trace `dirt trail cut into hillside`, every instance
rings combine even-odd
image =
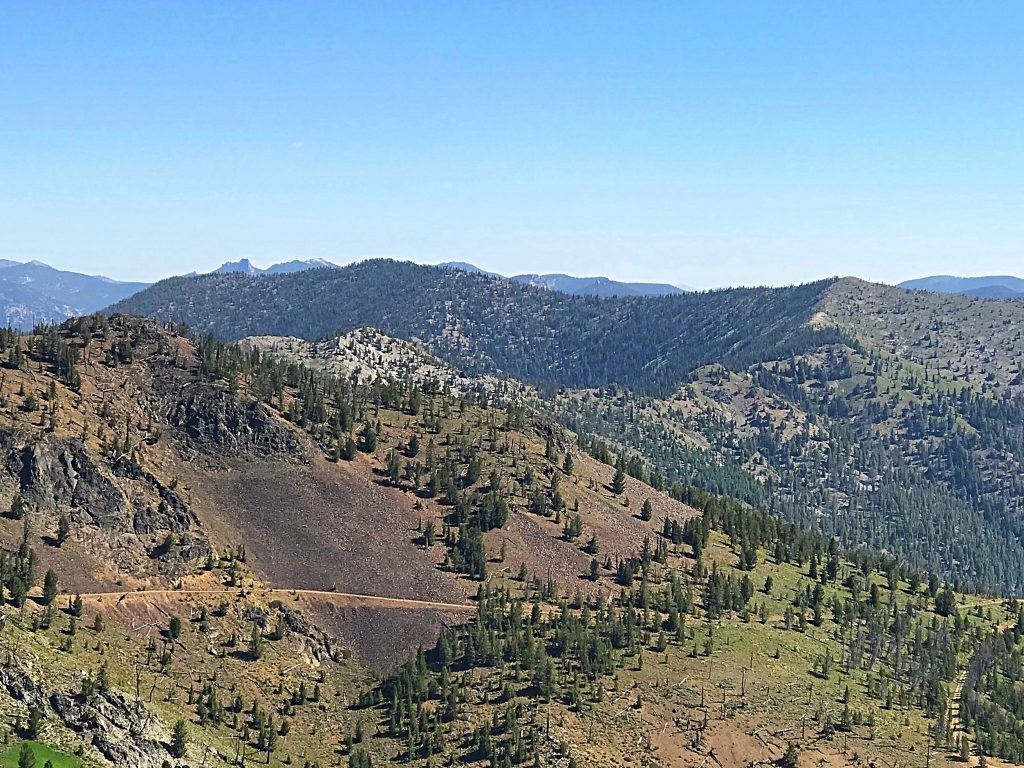
[[[78,595],[84,600],[102,601],[114,598],[118,604],[125,601],[148,600],[178,596],[183,597],[231,597],[246,594],[284,601],[289,600],[307,602],[327,602],[340,607],[370,607],[380,609],[392,608],[406,610],[418,609],[448,611],[458,613],[470,613],[476,611],[476,605],[438,602],[329,591],[279,588],[248,590],[227,588],[223,589],[177,590],[143,590],[132,592],[105,592],[85,593]]]

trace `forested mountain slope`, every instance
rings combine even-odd
[[[371,669],[383,673],[473,614],[468,602],[496,560],[522,580],[545,573],[545,590],[597,591],[613,588],[617,561],[634,558],[669,516],[682,523],[696,511],[628,478],[610,492],[612,469],[578,452],[575,470],[563,432],[553,424],[443,392],[430,373],[398,383],[374,376],[356,383],[238,348],[190,341],[141,318],[85,317],[26,334],[0,333],[0,399],[6,411],[0,442],[0,627],[19,649],[0,675],[0,712],[11,715],[16,735],[74,748],[88,761],[158,766],[175,748],[171,726],[194,707],[199,726],[209,729],[195,758],[228,762],[231,747],[275,752],[282,718],[302,727],[291,753],[325,761],[355,727],[343,705],[365,690]],[[253,701],[251,716],[229,728],[225,690]],[[349,725],[325,743],[319,735],[326,722]],[[583,582],[598,550],[609,562]],[[645,520],[621,511],[631,499],[634,510],[651,509]],[[83,643],[76,640],[79,618],[91,624]],[[143,684],[165,697],[156,703],[140,691]]]
[[[970,386],[980,393],[996,395],[1020,392],[1024,386],[1024,302],[994,300],[974,297],[905,290],[854,279],[845,279],[835,283],[823,298],[815,318],[815,325],[838,325],[871,349],[909,363],[920,365],[923,370]]]
[[[835,331],[812,329],[807,323],[828,282],[778,289],[737,289],[652,298],[597,298],[569,296],[518,283],[453,270],[376,259],[337,270],[320,270],[281,276],[213,275],[169,279],[115,306],[113,310],[150,315],[230,339],[256,335],[295,336],[312,340],[370,325],[399,338],[423,340],[433,351],[472,371],[501,373],[544,386],[592,386],[614,382],[640,388],[673,388],[697,366],[723,360],[738,365],[785,354],[816,339],[836,339]]]
[[[0,632],[10,653],[0,671],[0,711],[14,734],[12,760],[27,751],[68,764],[158,766],[166,761],[214,766],[259,761],[273,766],[490,765],[698,766],[776,761],[805,768],[857,759],[867,764],[980,752],[1012,760],[1024,757],[1024,737],[1005,727],[1019,673],[1010,660],[1024,628],[1024,615],[1016,602],[958,594],[893,557],[865,551],[844,554],[835,542],[724,497],[665,482],[637,453],[613,453],[599,440],[576,438],[522,405],[523,387],[484,386],[457,395],[445,383],[450,370],[418,348],[368,331],[353,336],[342,363],[364,360],[363,369],[304,366],[304,346],[267,350],[184,338],[147,320],[117,316],[79,319],[27,335],[0,333],[0,399],[6,409],[0,487],[7,513],[0,517]]]
[[[335,271],[274,278],[220,276],[167,280],[122,305],[229,337],[250,333],[289,333],[310,338],[368,323],[405,339],[417,339],[468,375],[499,372],[540,385],[536,404],[585,436],[593,435],[640,452],[669,484],[676,481],[741,498],[809,528],[839,536],[846,545],[888,549],[964,583],[1024,591],[1022,481],[1024,462],[1024,304],[902,290],[849,278],[781,289],[752,288],[658,298],[602,300],[562,296],[482,275],[378,260]]]
[[[700,368],[669,397],[657,398],[620,388],[562,392],[551,406],[567,424],[637,448],[667,473],[667,477],[743,498],[806,526],[839,536],[849,547],[861,545],[901,552],[918,565],[941,571],[965,583],[981,583],[1019,592],[1024,589],[1023,515],[1024,401],[1022,394],[1024,307],[1014,303],[914,292],[847,279],[833,283],[817,306],[811,323],[820,327],[838,326],[850,341],[824,345],[743,367],[717,365]]]

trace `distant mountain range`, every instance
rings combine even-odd
[[[38,261],[24,263],[0,259],[0,322],[13,328],[28,329],[39,322],[59,322],[71,316],[89,314],[116,303],[148,287],[148,283],[119,281],[109,278],[56,269]],[[446,262],[439,267],[511,280],[518,283],[574,296],[611,297],[661,296],[681,294],[690,289],[662,283],[619,282],[603,276],[579,277],[563,274],[522,274],[509,277],[484,270],[467,262]],[[961,277],[941,275],[908,280],[898,285],[903,288],[994,299],[1024,299],[1024,279],[1012,276]],[[322,268],[336,269],[340,266],[324,259],[292,260],[260,269],[244,258],[222,264],[214,273],[238,273],[250,275],[282,275]]]
[[[1012,276],[959,277],[946,275],[940,275],[909,280],[900,283],[899,287],[914,290],[924,290],[942,293],[947,293],[986,298],[1004,299],[1009,298],[1024,298],[1024,279]]]
[[[285,274],[303,271],[316,268],[335,268],[339,266],[324,259],[294,260],[275,264],[265,269],[256,268],[248,259],[244,258],[238,261],[225,263],[214,272],[219,273],[240,273],[253,275],[262,274]]]
[[[72,316],[89,314],[116,303],[148,287],[148,283],[119,281],[103,276],[95,276],[56,269],[38,261],[24,263],[0,259],[0,323],[13,328],[27,330],[39,323],[60,322]],[[544,275],[520,275],[507,279],[562,293],[581,296],[656,296],[682,293],[682,288],[664,284],[628,283],[614,281],[604,277],[577,277],[561,274]],[[223,263],[214,274],[237,273],[249,275],[283,275],[321,268],[337,269],[338,265],[323,259],[293,260],[272,265],[266,268],[256,267],[248,258]],[[504,276],[487,272],[467,263],[451,262],[441,266],[500,278]]]
[[[37,261],[25,263],[0,259],[0,322],[9,327],[26,330],[38,323],[61,322],[69,317],[91,313],[123,299],[147,287],[145,283],[115,281],[101,276],[93,276],[59,270]]]
[[[56,269],[37,260],[26,263],[0,259],[0,322],[3,326],[28,331],[36,324],[61,322],[70,317],[90,314],[122,300],[148,287],[148,282],[122,282],[109,278]],[[247,258],[239,261],[225,263],[215,271],[219,273],[274,274],[292,273],[319,267],[337,267],[332,263],[318,259],[303,261],[296,260],[273,265],[265,269],[256,268]]]
[[[669,284],[618,282],[605,277],[579,277],[563,274],[524,274],[507,277],[498,273],[489,272],[467,262],[447,262],[438,266],[501,279],[507,279],[545,289],[576,296],[614,297],[637,296],[659,296],[683,293],[684,289]],[[247,258],[232,262],[227,262],[217,269],[216,273],[239,273],[251,275],[289,274],[315,268],[338,268],[337,264],[321,259],[295,260],[273,265],[265,269],[257,268]]]
[[[671,295],[682,293],[689,289],[661,283],[638,283],[614,281],[606,277],[577,277],[557,274],[523,274],[504,278],[538,287],[571,295],[600,297],[655,296]],[[466,262],[447,262],[438,266],[499,278],[506,277],[497,273],[488,272]]]

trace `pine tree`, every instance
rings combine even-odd
[[[348,435],[345,440],[344,445],[340,452],[340,457],[347,461],[351,461],[355,459],[357,454],[357,446],[355,441],[351,435]]]
[[[935,597],[935,612],[942,616],[949,616],[954,612],[956,605],[956,598],[955,594],[948,585]]]
[[[29,707],[27,723],[24,732],[25,739],[31,740],[35,740],[39,737],[43,718],[43,711],[41,707],[37,705],[33,705]]]
[[[58,595],[57,575],[50,568],[46,573],[44,579],[43,592],[42,596],[44,605],[50,605]]]
[[[22,520],[24,516],[24,503],[20,494],[16,494],[13,499],[7,516],[13,520]]]
[[[401,474],[401,464],[398,452],[396,450],[392,450],[389,454],[387,471],[390,483],[394,486],[397,486],[399,482]]]
[[[612,492],[616,495],[620,495],[625,491],[626,476],[621,461],[616,466],[611,485]]]
[[[653,508],[650,499],[645,499],[642,505],[640,514],[640,518],[645,521],[651,521],[653,514]]]
[[[10,601],[16,607],[20,608],[24,605],[28,592],[28,586],[24,580],[19,576],[15,574],[8,583],[8,588],[10,595]]]
[[[253,660],[259,660],[263,655],[265,648],[265,641],[260,630],[258,624],[253,622],[248,648],[249,657]]]
[[[186,755],[188,736],[186,724],[184,720],[178,720],[173,728],[170,746],[170,750],[173,757],[180,759]]]
[[[376,449],[378,433],[371,424],[367,421],[364,425],[360,433],[360,440],[359,449],[365,453],[371,453]]]
[[[68,517],[62,513],[58,519],[57,533],[56,540],[61,546],[70,536],[70,523]]]

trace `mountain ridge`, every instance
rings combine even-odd
[[[338,265],[326,260],[317,258],[305,260],[292,260],[273,264],[266,268],[259,268],[253,265],[247,257],[234,262],[226,262],[216,269],[213,273],[239,273],[251,275],[268,274],[284,274],[318,268],[338,268]]]
[[[784,346],[799,337],[833,333],[807,325],[817,296],[832,280],[782,288],[741,288],[653,297],[582,297],[554,292],[528,284],[451,269],[381,259],[362,262],[334,270],[317,270],[269,277],[228,274],[171,278],[113,306],[110,310],[149,315],[233,339],[259,335],[292,336],[313,340],[370,325],[402,338],[419,338],[439,352],[452,355],[471,370],[502,372],[536,384],[579,386],[618,382],[650,386],[669,385],[692,369],[692,362],[723,356],[738,359],[756,355],[758,346]],[[680,345],[680,332],[690,333],[690,344]],[[614,356],[606,352],[609,344],[617,349]],[[441,301],[456,299],[442,310]]]
[[[4,326],[26,330],[39,323],[58,323],[77,315],[91,314],[148,286],[144,283],[118,281],[104,276],[88,275],[57,269],[38,261],[22,262],[3,260],[0,264],[0,320]]]
[[[983,298],[994,298],[999,299],[1024,297],[1024,279],[1007,275],[999,275],[972,277],[961,277],[949,275],[936,275],[927,277],[912,279],[899,283],[899,287],[914,290],[923,290],[972,296]]]
[[[110,277],[57,269],[39,261],[21,262],[0,258],[0,325],[28,331],[37,324],[59,323],[71,317],[87,315],[149,287],[149,283],[118,280]],[[236,262],[226,262],[216,272],[241,272],[249,274],[282,274],[322,267],[336,267],[331,263],[320,259],[296,260],[275,264],[264,270],[254,267],[247,258]]]
[[[1024,424],[1024,304],[936,294],[841,278],[782,288],[741,288],[657,297],[575,297],[516,282],[450,269],[377,259],[336,270],[272,276],[217,275],[166,281],[116,306],[115,310],[147,314],[222,337],[293,336],[316,341],[366,326],[420,344],[466,375],[509,377],[537,387],[537,405],[580,434],[594,434],[648,457],[667,480],[735,496],[805,527],[838,536],[845,545],[895,550],[963,585],[975,584],[1024,589],[1024,554],[1018,522],[1023,497]],[[953,529],[973,531],[967,538],[927,542]],[[900,509],[899,518],[882,522],[878,509]],[[725,377],[741,377],[742,383],[725,386]],[[685,389],[705,378],[697,393]]]
[[[498,273],[486,271],[468,262],[447,262],[437,265],[446,268],[457,269],[496,278],[502,278],[572,295],[583,296],[611,297],[634,296],[653,296],[668,295],[686,292],[690,289],[663,283],[633,282],[616,281],[603,276],[589,277],[578,277],[562,273],[540,274],[520,274],[507,277]]]
[[[345,350],[235,346],[127,315],[96,315],[26,335],[0,331],[4,365],[0,394],[10,407],[10,423],[0,430],[0,542],[3,633],[15,651],[0,669],[0,707],[14,719],[14,745],[47,743],[67,765],[237,764],[370,766],[581,764],[617,768],[632,754],[646,764],[693,767],[771,762],[803,768],[847,762],[849,738],[864,763],[881,764],[909,751],[937,759],[978,748],[1011,760],[1023,754],[1024,738],[1008,738],[1000,716],[1013,710],[1013,693],[988,682],[996,665],[1016,682],[1021,641],[1010,627],[1024,624],[1018,603],[956,592],[888,554],[842,550],[833,541],[731,499],[668,481],[638,453],[563,429],[519,400],[519,390],[450,392],[440,362],[418,347],[365,330],[344,341]],[[337,375],[304,367],[328,354],[344,358]],[[236,276],[213,283],[282,283],[278,278]],[[369,377],[350,375],[363,360]]]

